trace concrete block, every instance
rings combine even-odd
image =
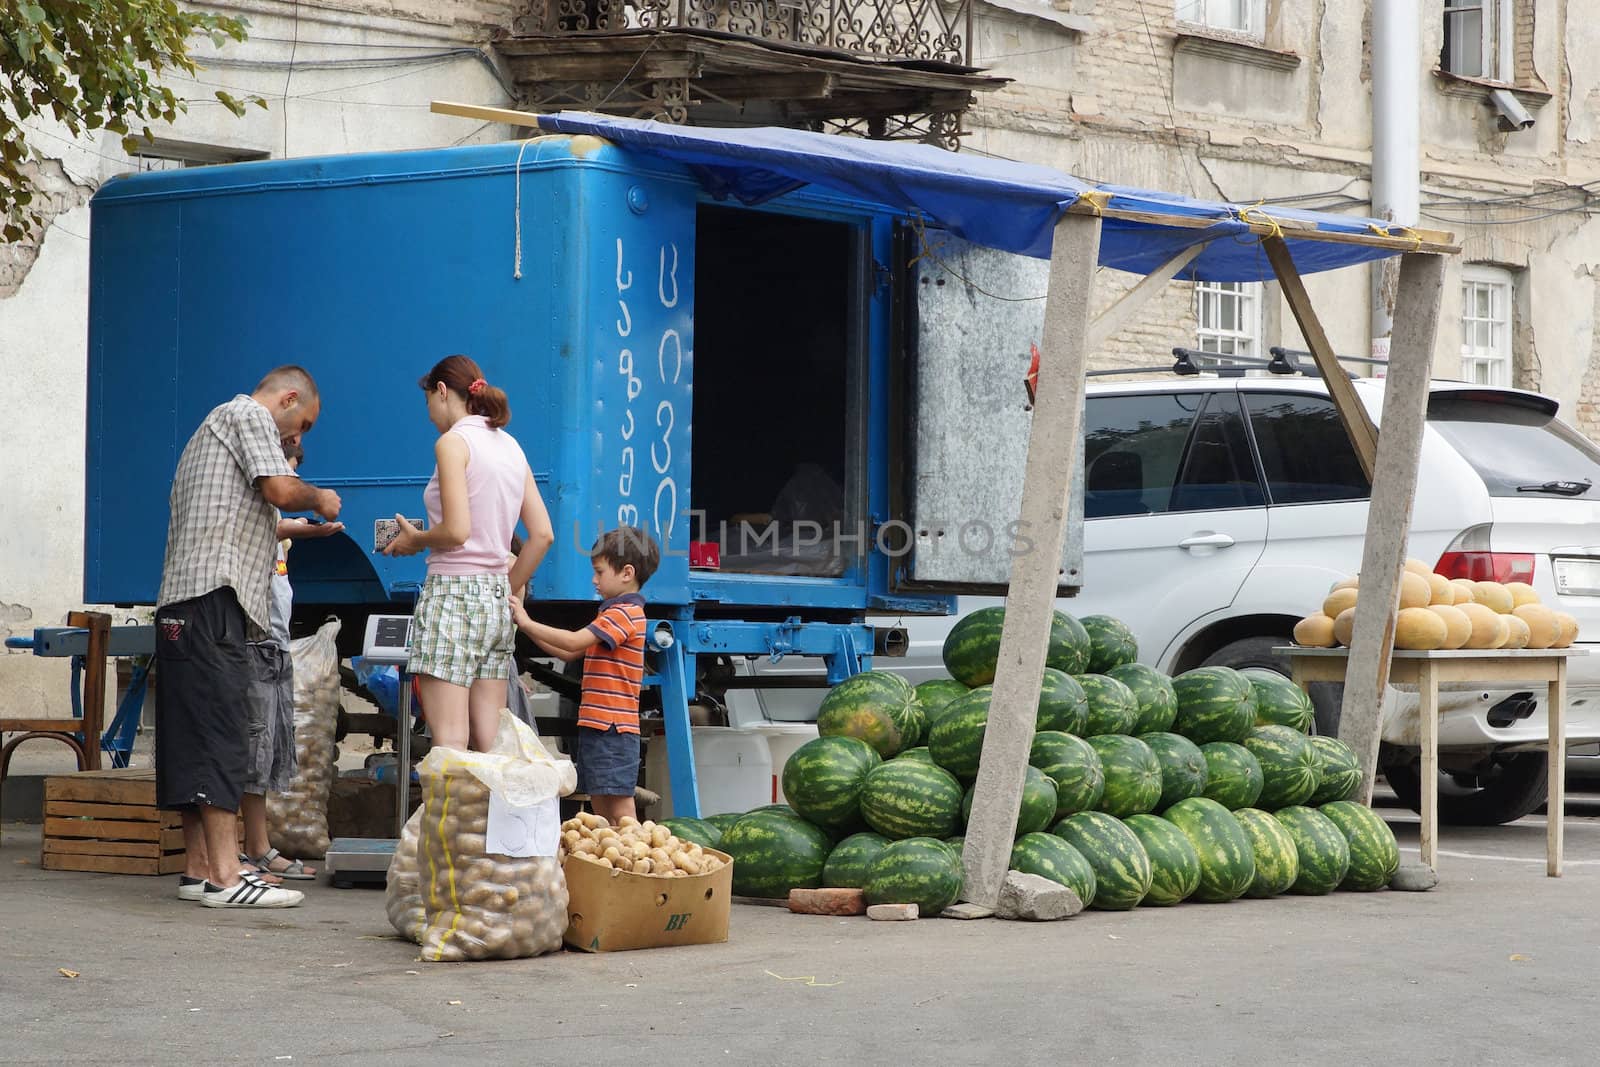
[[[940,917],[949,919],[970,920],[988,918],[994,916],[994,910],[977,904],[964,902],[950,906],[940,913]]]
[[[1031,921],[1048,921],[1068,918],[1082,911],[1085,905],[1073,890],[1043,877],[1012,870],[1007,873],[1002,885],[995,913],[998,918]]]
[[[790,891],[788,902],[789,911],[800,914],[839,916],[855,916],[865,914],[868,908],[861,889],[835,888],[809,889],[797,888]]]
[[[1439,884],[1437,873],[1431,868],[1422,864],[1402,864],[1391,879],[1390,888],[1398,891],[1421,892],[1430,890]]]
[[[909,904],[878,904],[867,907],[866,912],[869,919],[884,921],[899,921],[914,920],[919,917],[919,906],[914,903]]]

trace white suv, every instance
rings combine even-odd
[[[1288,642],[1294,621],[1317,608],[1333,583],[1360,568],[1369,487],[1321,380],[1302,376],[1190,377],[1109,384],[1090,382],[1085,419],[1085,558],[1082,594],[1060,605],[1075,614],[1105,613],[1126,621],[1140,641],[1141,659],[1173,675],[1203,664],[1283,666],[1269,651]],[[1600,449],[1555,417],[1556,402],[1528,392],[1437,382],[1432,389],[1409,548],[1446,575],[1532,582],[1543,601],[1577,617],[1587,644],[1600,638],[1600,488]],[[1498,823],[1518,818],[1542,804],[1545,786],[1544,725],[1539,693],[1471,690],[1442,694],[1440,816],[1453,822]],[[1397,794],[1416,802],[1416,695],[1399,693],[1384,724],[1381,765]],[[1600,741],[1600,658],[1580,657],[1570,667],[1569,743]],[[909,658],[877,663],[918,681],[943,674],[939,652],[951,618],[908,618]],[[1337,688],[1317,686],[1318,730],[1332,733],[1338,724]],[[1376,422],[1381,412],[1382,381],[1360,380],[1356,389]],[[961,613],[997,600],[962,598]]]

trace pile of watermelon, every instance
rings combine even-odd
[[[1010,865],[1071,887],[1088,906],[1108,910],[1254,897],[1385,888],[1399,863],[1398,843],[1383,820],[1353,798],[1362,778],[1354,752],[1337,739],[1309,736],[1313,710],[1305,692],[1272,670],[1204,666],[1171,678],[1138,661],[1137,640],[1122,622],[1104,615],[1078,618],[1056,611]],[[863,889],[869,903],[917,903],[922,914],[936,914],[959,899],[962,881],[961,851],[989,710],[1005,609],[993,606],[959,619],[943,648],[948,677],[914,686],[887,671],[865,671],[835,686],[821,703],[818,738],[796,750],[782,770],[786,804],[702,820],[668,819],[674,834],[733,855],[735,894],[783,898],[792,888],[850,887]]]

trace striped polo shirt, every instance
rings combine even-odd
[[[639,733],[639,697],[644,670],[645,628],[644,599],[639,593],[626,593],[602,602],[597,619],[587,628],[598,638],[585,655],[578,725],[603,730],[615,726],[619,733]]]

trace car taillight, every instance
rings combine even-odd
[[[1532,583],[1536,557],[1532,554],[1483,551],[1445,551],[1433,569],[1447,578],[1464,578],[1476,581],[1515,582]]]

